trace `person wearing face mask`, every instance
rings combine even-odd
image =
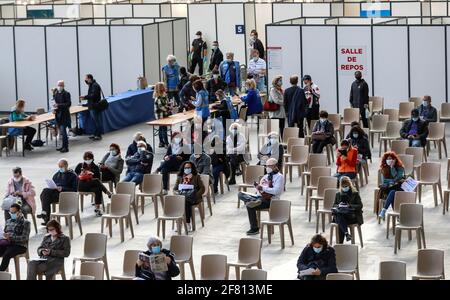
[[[174,187],[174,193],[186,196],[185,197],[185,217],[187,225],[189,231],[192,231],[191,223],[192,213],[192,206],[201,202],[203,193],[207,187],[204,186],[195,164],[194,164],[189,161],[186,161],[181,164]]]
[[[322,153],[323,149],[326,145],[330,144],[334,145],[336,142],[334,135],[334,127],[332,123],[328,119],[328,111],[321,111],[319,115],[320,117],[319,121],[315,123],[315,124],[311,132],[312,146],[312,153]]]
[[[180,72],[180,76],[178,86],[178,90],[181,91],[185,84],[189,82],[190,78],[191,75],[187,72],[186,67],[180,67],[179,74]]]
[[[302,88],[298,86],[298,82],[299,78],[297,75],[292,75],[290,78],[291,87],[287,88],[283,95],[283,100],[285,109],[287,114],[288,126],[291,127],[295,127],[296,123],[299,130],[299,137],[304,138],[304,119],[306,115],[307,107],[307,101],[305,96],[305,92]]]
[[[112,143],[109,147],[109,152],[106,153],[99,164],[101,175],[102,181],[105,182],[112,181],[115,187],[120,180],[120,176],[123,170],[124,165],[124,161],[122,157],[121,158],[121,153],[119,145]]]
[[[422,103],[418,108],[419,112],[419,116],[420,118],[428,123],[433,122],[437,122],[437,109],[431,105],[431,96],[427,95],[426,94],[423,98],[423,102]]]
[[[352,83],[350,93],[349,101],[352,108],[359,108],[361,120],[362,120],[364,128],[368,128],[368,121],[366,117],[366,110],[368,109],[369,99],[369,87],[366,81],[362,77],[362,73],[359,71],[355,71],[355,81]]]
[[[306,116],[308,124],[313,120],[317,120],[319,117],[320,105],[319,101],[320,97],[320,92],[319,88],[312,80],[311,75],[304,75],[302,79],[304,86],[303,85],[304,94],[306,99],[307,111]]]
[[[269,119],[278,119],[279,121],[280,135],[283,136],[284,126],[285,128],[285,123],[286,113],[284,105],[284,98],[283,94],[284,94],[282,87],[283,83],[281,74],[274,77],[272,83],[272,87],[270,88],[268,101],[277,104],[278,108],[279,109],[275,110],[269,111]]]
[[[32,183],[29,179],[22,175],[22,170],[19,166],[12,169],[13,177],[8,180],[7,185],[6,191],[5,200],[10,197],[14,197],[16,199],[20,199],[22,212],[25,216],[30,213],[34,214],[36,210],[35,197],[36,193],[35,188]],[[5,220],[10,219],[9,208],[4,207],[5,215]]]
[[[138,150],[137,143],[140,141],[142,141],[146,143],[146,147],[149,152],[154,153],[154,152],[150,144],[147,143],[145,137],[142,132],[136,132],[133,137],[133,142],[128,146],[126,154],[126,158],[132,157]]]
[[[37,215],[37,218],[42,218],[44,222],[41,224],[45,226],[49,219],[51,211],[51,203],[58,203],[59,199],[59,194],[62,192],[78,192],[78,178],[77,174],[68,168],[68,161],[65,159],[60,159],[58,162],[58,171],[53,175],[52,180],[56,184],[56,188],[44,188],[40,195],[41,204],[42,210],[41,214]]]
[[[193,85],[193,87],[196,93],[196,95],[195,99],[191,99],[192,103],[195,107],[196,115],[197,116],[202,118],[202,125],[201,129],[203,133],[203,138],[208,134],[206,133],[204,125],[210,115],[209,103],[208,98],[208,92],[206,91],[202,82],[202,80],[198,79],[200,80],[195,81]]]
[[[259,57],[259,52],[256,48],[251,51],[251,58],[249,62],[248,63],[247,71],[247,75],[254,79],[257,84],[257,89],[261,92],[265,90],[265,80],[266,68],[266,64],[265,60]]]
[[[426,144],[426,139],[428,135],[428,123],[420,118],[418,109],[413,109],[411,112],[411,119],[404,120],[402,127],[400,131],[400,136],[405,139],[409,140],[409,147],[424,147]]]
[[[153,95],[155,103],[155,112],[158,119],[163,119],[168,117],[172,114],[172,110],[173,106],[169,100],[167,95],[165,86],[163,82],[159,82],[155,84]],[[159,136],[159,147],[161,148],[168,147],[169,143],[167,133],[167,126],[159,126],[158,132]]]
[[[0,265],[0,271],[3,272],[8,268],[11,257],[12,258],[27,251],[28,244],[30,231],[30,222],[26,220],[21,212],[21,206],[17,204],[12,204],[9,210],[10,216],[11,218],[5,222],[5,226],[3,232],[0,237],[0,257],[2,257],[2,261]]]
[[[227,179],[230,175],[230,166],[226,158],[224,149],[224,145],[220,136],[216,135],[212,137],[211,146],[209,150],[209,155],[211,159],[212,170],[213,180],[213,185],[214,193],[218,193],[218,186],[220,173],[223,172]]]
[[[227,92],[232,96],[237,95],[237,89],[239,89],[241,85],[240,70],[240,66],[239,61],[234,61],[234,52],[226,52],[226,60],[222,61],[219,67],[220,77],[224,80],[227,85]]]
[[[84,153],[83,158],[83,162],[79,163],[74,170],[78,177],[79,182],[78,187],[78,192],[91,192],[95,193],[95,210],[96,216],[100,217],[103,214],[100,207],[103,202],[103,198],[102,193],[104,193],[111,197],[111,193],[103,184],[100,179],[101,177],[100,169],[94,161],[94,156],[92,152],[89,151]]]
[[[247,106],[247,113],[246,117],[261,113],[263,111],[263,107],[261,97],[259,92],[257,88],[256,87],[256,83],[254,79],[247,79],[245,83],[246,89],[246,95],[241,96],[241,101],[245,103]]]
[[[227,136],[226,141],[226,154],[229,160],[231,169],[231,173],[230,177],[228,181],[230,185],[236,184],[235,177],[240,164],[245,161],[243,154],[245,154],[246,140],[245,136],[241,132],[240,134],[241,126],[239,123],[232,123],[229,129],[231,134]]]
[[[213,41],[212,46],[212,52],[210,58],[209,71],[219,70],[218,69],[220,64],[223,60],[223,54],[219,48],[219,44],[218,41]]]
[[[103,132],[103,127],[101,115],[101,111],[96,108],[101,99],[103,93],[101,88],[94,78],[92,74],[87,74],[85,77],[85,82],[88,86],[88,94],[84,96],[80,96],[80,100],[88,100],[86,105],[89,109],[90,115],[93,122],[94,127],[94,131],[93,135],[88,138],[95,140],[101,140],[102,138],[101,136]]]
[[[207,81],[206,84],[206,90],[208,94],[209,103],[213,103],[217,101],[219,100],[216,96],[216,92],[219,90],[225,90],[227,85],[226,84],[220,77],[220,75],[218,69],[214,69],[212,72],[212,78]]]
[[[200,77],[196,75],[191,75],[189,81],[182,88],[179,93],[180,99],[179,112],[183,112],[183,110],[187,110],[186,111],[194,109],[196,107],[192,104],[191,100],[196,97],[196,93],[193,87],[193,83],[198,80],[200,79]]]
[[[343,243],[345,237],[346,241],[351,241],[352,237],[348,232],[348,225],[355,224],[363,225],[363,216],[362,211],[363,205],[359,194],[355,187],[354,187],[350,178],[346,176],[342,176],[340,180],[340,191],[336,195],[332,211],[333,216],[339,228],[339,243]]]
[[[364,131],[359,125],[359,123],[355,125],[351,127],[351,129],[347,136],[345,138],[350,141],[351,145],[357,149],[358,151],[358,162],[361,162],[366,163],[367,159],[371,159],[371,152],[368,137]]]
[[[203,64],[206,62],[207,58],[207,46],[206,42],[202,39],[202,33],[201,31],[197,31],[196,36],[192,43],[191,50],[191,63],[189,71],[192,75],[195,71],[197,64],[199,68],[199,76],[203,76]]]
[[[358,154],[358,150],[350,144],[349,140],[343,139],[340,144],[340,148],[337,151],[337,158],[336,160],[337,172],[334,176],[338,178],[338,182],[341,177],[345,176],[351,179],[356,178],[356,170]]]
[[[167,55],[167,64],[162,67],[163,81],[167,90],[167,96],[169,100],[174,99],[176,104],[179,106],[180,101],[178,91],[179,91],[178,86],[180,78],[179,77],[179,71],[180,67],[176,61],[176,57],[173,55]]]
[[[257,210],[269,208],[272,200],[279,200],[284,188],[284,177],[280,172],[277,166],[278,162],[276,158],[271,158],[266,161],[266,169],[265,167],[266,174],[261,179],[259,183],[255,182],[254,185],[256,190],[255,194],[244,192],[238,192],[238,199],[244,202],[246,206],[249,218],[250,228],[247,232],[247,235],[255,235],[259,233],[259,230],[257,218]]]
[[[46,280],[53,280],[55,276],[61,269],[64,265],[64,259],[70,255],[71,249],[71,243],[69,238],[62,233],[61,226],[56,220],[50,220],[46,226],[47,232],[37,250],[37,254],[43,260],[32,260],[28,262],[27,280],[36,280],[37,275],[42,274],[46,276]]]
[[[28,126],[22,129],[20,128],[8,128],[8,136],[18,136],[23,135],[25,139],[24,144],[24,149],[29,151],[33,150],[31,143],[37,130],[32,127]],[[23,121],[29,121],[34,120],[35,116],[25,114],[25,100],[18,100],[13,108],[12,108],[8,118],[10,122]]]
[[[279,136],[277,132],[270,132],[267,137],[267,143],[262,146],[257,156],[259,160],[257,164],[260,165],[265,166],[268,159],[273,158],[277,159],[277,166],[279,170],[282,170],[283,162],[283,157],[284,151],[283,147],[279,142]]]
[[[387,152],[383,155],[380,166],[381,176],[381,184],[379,188],[379,199],[385,199],[383,207],[380,212],[378,216],[384,220],[387,209],[394,204],[395,194],[398,191],[404,191],[401,187],[405,177],[405,172],[404,165],[395,152]]]
[[[147,242],[147,246],[148,250],[142,253],[148,256],[152,255],[165,254],[165,261],[167,265],[168,269],[166,272],[154,272],[152,271],[149,263],[139,259],[137,260],[135,268],[135,273],[136,279],[143,280],[171,280],[171,278],[179,275],[180,271],[175,261],[175,255],[169,250],[162,247],[162,243],[159,237],[151,236]]]
[[[230,98],[225,96],[224,91],[221,89],[215,92],[217,101],[221,101],[220,102],[219,104],[213,104],[212,108],[217,110],[215,113],[216,119],[219,119],[221,123],[223,130],[221,135],[219,136],[223,136],[223,134],[226,130],[226,124],[227,120],[237,118],[237,112],[235,108],[233,106],[232,102]],[[216,132],[220,131],[220,129],[216,128]]]
[[[132,156],[125,159],[128,168],[127,173],[125,177],[121,182],[132,182],[137,185],[141,184],[143,180],[144,174],[150,174],[151,172],[153,161],[153,157],[154,157],[153,153],[149,152],[146,147],[146,143],[143,141],[137,142],[138,151]]]
[[[250,46],[253,50],[254,49],[258,50],[259,56],[263,60],[265,56],[265,52],[263,44],[259,38],[258,40],[258,34],[256,30],[254,29],[253,29],[250,34],[250,42],[249,40]]]
[[[196,142],[193,146],[194,150],[189,159],[190,162],[194,164],[199,174],[206,175],[210,176],[210,181],[212,184],[213,180],[211,166],[211,159],[209,155],[205,153],[202,149],[202,145],[197,143]]]
[[[327,241],[324,237],[319,234],[317,234],[312,237],[311,241],[302,251],[298,259],[297,263],[298,275],[298,279],[305,280],[325,280],[327,275],[331,273],[337,273],[336,258],[335,251],[333,247],[329,246]],[[302,271],[310,270],[312,271],[310,275],[300,275]]]
[[[71,128],[71,118],[70,111],[71,101],[71,97],[70,93],[65,90],[65,85],[63,80],[59,80],[57,84],[57,88],[55,89],[53,94],[54,104],[54,109],[55,119],[58,130],[62,136],[62,146],[56,150],[62,152],[60,153],[65,153],[69,151],[68,137],[67,132],[67,128]]]

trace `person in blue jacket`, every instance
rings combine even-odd
[[[263,109],[263,107],[261,99],[259,92],[256,88],[256,83],[254,79],[247,79],[245,83],[247,91],[247,94],[241,97],[241,100],[246,104],[248,108],[247,112],[247,116],[251,116],[252,115],[261,113]]]
[[[226,55],[226,60],[222,61],[219,67],[220,77],[226,82],[227,86],[227,90],[232,96],[236,95],[236,89],[240,88],[241,82],[239,65],[239,61],[234,61],[234,53],[228,52]]]
[[[204,125],[210,115],[209,102],[208,92],[206,90],[201,80],[199,79],[200,80],[196,80],[193,84],[193,88],[196,93],[196,98],[192,99],[192,103],[195,107],[196,115],[202,118],[202,130],[205,135]]]
[[[179,72],[180,68],[178,64],[174,55],[167,55],[167,64],[162,67],[163,80],[167,89],[167,95],[169,100],[174,99],[178,107],[180,103],[178,85],[180,80],[179,76]]]

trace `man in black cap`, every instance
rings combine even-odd
[[[316,84],[312,82],[312,79],[310,75],[304,75],[302,79],[304,86],[303,88],[304,90],[307,103],[307,116],[306,114],[307,121],[308,126],[312,125],[310,124],[311,120],[318,120],[319,116],[320,104],[319,105],[320,93],[319,88]]]
[[[207,46],[205,41],[203,41],[201,31],[197,31],[196,35],[196,39],[193,40],[191,50],[192,57],[191,60],[191,65],[189,71],[189,73],[193,74],[195,70],[197,63],[199,67],[199,75],[202,76],[203,74],[203,65],[207,58]]]
[[[368,121],[366,115],[366,109],[368,109],[369,97],[369,88],[367,83],[362,77],[362,73],[359,71],[355,71],[355,81],[351,84],[350,98],[349,100],[352,108],[359,108],[361,120],[362,120],[364,128],[368,128]]]

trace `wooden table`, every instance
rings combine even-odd
[[[17,128],[21,129],[29,126],[38,125],[38,136],[40,136],[40,127],[42,123],[48,122],[54,120],[56,116],[52,112],[48,112],[40,115],[36,115],[36,118],[33,120],[27,120],[11,122],[0,125],[0,128]],[[88,110],[88,107],[78,106],[70,106],[70,114],[77,114],[84,111]],[[22,130],[22,156],[25,156],[24,141],[25,143],[24,135]],[[76,122],[78,127],[78,118],[76,118]]]

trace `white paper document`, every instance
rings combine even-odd
[[[45,179],[46,185],[47,183],[47,188],[52,189],[57,189],[57,185],[55,183],[52,179]]]
[[[178,190],[192,190],[194,189],[194,185],[188,184],[179,184],[178,186]]]
[[[303,270],[299,272],[300,277],[301,276],[305,276],[312,275],[315,270],[316,269],[310,268],[309,269]]]
[[[401,187],[404,191],[409,192],[413,192],[416,188],[418,185],[418,181],[411,177],[409,177],[402,183]]]

